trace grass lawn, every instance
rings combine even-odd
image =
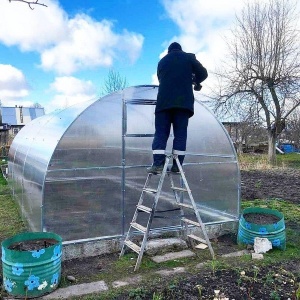
[[[239,159],[240,168],[243,170],[258,169],[262,170],[266,169],[270,169],[275,167],[282,168],[294,168],[299,169],[300,167],[300,153],[291,153],[289,154],[277,154],[276,157],[276,165],[274,166],[269,165],[268,161],[268,157],[267,154],[245,154],[239,155],[238,159]]]
[[[25,231],[25,227],[24,223],[21,218],[18,207],[16,203],[12,198],[11,191],[6,181],[3,177],[2,172],[0,175],[0,204],[1,202],[0,209],[0,240],[1,242],[5,239],[14,235],[21,232]]]

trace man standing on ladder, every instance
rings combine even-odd
[[[148,173],[158,174],[162,172],[165,161],[165,151],[172,123],[174,136],[172,153],[178,155],[179,162],[182,166],[184,158],[186,147],[188,120],[194,113],[194,104],[193,83],[194,85],[194,90],[199,91],[201,87],[200,83],[206,79],[208,75],[206,70],[196,58],[195,54],[183,52],[181,46],[178,42],[172,42],[168,48],[168,54],[159,61],[157,69],[157,75],[159,82],[159,86],[155,111],[155,132],[152,145],[153,155],[153,163],[151,167],[146,169]],[[178,173],[179,169],[174,159],[171,172]]]

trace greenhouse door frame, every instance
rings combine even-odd
[[[123,236],[126,232],[125,225],[125,208],[126,190],[126,186],[125,182],[126,178],[126,138],[147,137],[154,137],[154,134],[141,134],[127,133],[127,121],[128,117],[127,112],[127,105],[156,105],[156,100],[142,99],[128,99],[126,100],[123,92],[122,101],[123,105],[122,106],[122,207],[122,234]],[[158,87],[156,86],[148,86],[151,87]]]

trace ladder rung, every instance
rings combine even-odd
[[[173,190],[178,191],[187,192],[187,189],[184,188],[174,187],[175,186],[171,187]]]
[[[193,209],[195,208],[191,205],[182,203],[177,203],[178,205],[185,208]]]
[[[135,222],[133,222],[129,224],[131,225],[131,226],[140,231],[144,233],[146,232],[146,227],[143,226]]]
[[[147,207],[143,205],[137,205],[137,209],[141,211],[148,212],[146,213],[151,213],[152,212],[152,208]]]
[[[157,193],[157,190],[148,188],[144,188],[143,191],[150,193]]]
[[[141,248],[139,246],[132,242],[128,240],[123,242],[125,243],[125,244],[134,251],[138,254],[140,253]]]
[[[190,220],[186,218],[182,218],[181,221],[188,223],[192,225],[194,225],[200,227],[201,226],[200,223]]]
[[[208,248],[208,245],[203,243],[201,243],[195,246],[196,249],[200,249],[204,250],[204,249]]]
[[[189,235],[188,236],[188,237],[195,240],[200,242],[204,244],[207,244],[206,240],[203,239],[195,235],[191,234]]]

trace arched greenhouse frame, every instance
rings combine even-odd
[[[32,231],[50,231],[61,235],[65,242],[77,242],[88,240],[112,239],[116,237],[122,238],[127,231],[146,178],[146,169],[152,162],[152,153],[151,146],[154,130],[154,112],[158,87],[150,85],[128,87],[99,99],[85,102],[40,117],[31,122],[20,131],[14,140],[9,151],[8,176],[13,195],[20,207],[23,216]],[[188,130],[187,153],[183,168],[204,223],[208,226],[221,226],[238,222],[240,210],[240,175],[236,152],[227,131],[210,110],[201,101],[195,100],[195,114],[190,120]],[[163,194],[160,204],[160,209],[165,215],[154,219],[153,228],[157,233],[177,231],[180,227],[180,221],[178,217],[178,210],[174,209],[174,197],[167,184],[163,188]],[[172,137],[168,142],[167,151],[171,152]]]

